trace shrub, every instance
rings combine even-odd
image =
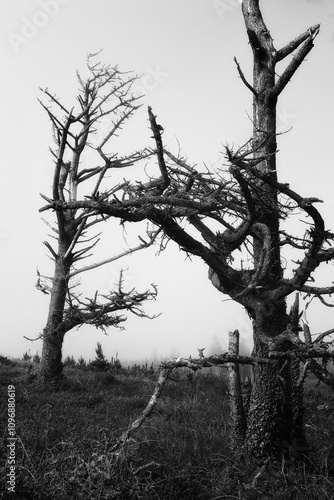
[[[75,368],[76,364],[76,362],[73,356],[67,356],[62,364],[67,367]]]
[[[122,369],[122,365],[119,359],[116,358],[114,361],[112,358],[111,368],[114,370],[118,371]]]
[[[96,354],[96,356],[95,360],[94,360],[89,363],[89,367],[95,369],[99,371],[105,371],[110,368],[111,364],[107,361],[103,352],[101,343],[98,342],[95,350]]]
[[[41,359],[39,354],[36,352],[36,353],[33,357],[33,362],[37,364],[39,364]]]
[[[77,362],[76,366],[80,369],[82,368],[86,368],[87,365],[85,360],[81,355]]]

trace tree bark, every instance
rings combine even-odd
[[[47,323],[43,331],[43,344],[41,364],[41,376],[45,382],[56,381],[62,377],[63,366],[62,361],[62,344],[65,333],[64,324],[64,315],[68,276],[70,266],[70,262],[64,262],[64,259],[58,255],[56,259],[55,269],[51,293]]]
[[[229,386],[230,406],[230,412],[232,431],[232,445],[234,448],[238,448],[244,443],[246,425],[245,414],[242,395],[240,373],[240,368],[238,363],[228,363]],[[233,356],[239,356],[239,330],[232,331],[234,332],[229,332],[229,354]]]
[[[271,364],[253,367],[252,391],[247,425],[246,444],[248,451],[256,457],[278,457],[286,447],[291,448],[292,443],[296,441],[300,444],[304,437],[303,430],[302,386],[298,385],[299,375],[299,361],[286,362],[282,360]],[[271,184],[258,180],[253,193],[255,204],[255,216],[268,233],[264,238],[260,232],[253,240],[254,263],[255,273],[258,267],[261,280],[257,282],[258,293],[253,295],[248,309],[253,320],[254,349],[253,355],[257,357],[267,357],[270,350],[270,341],[287,330],[288,320],[285,300],[270,300],[270,291],[278,287],[283,277],[283,268],[281,263],[279,234],[280,218],[278,206],[277,189]],[[276,107],[279,94],[285,86],[284,72],[277,83],[275,67],[278,59],[271,35],[262,18],[258,0],[243,0],[242,9],[248,35],[253,54],[253,84],[251,88],[253,93],[253,157],[259,161],[254,168],[258,169],[261,173],[277,181],[276,163]],[[298,66],[297,62],[290,70],[290,78]],[[280,350],[285,351],[285,346],[281,345]],[[310,32],[310,45],[312,41]]]
[[[284,408],[290,403],[286,399],[287,395],[283,381],[283,375],[279,374],[284,364],[284,360],[279,360],[267,365],[252,366],[252,388],[247,421],[246,442],[246,448],[250,454],[260,458],[277,457],[281,450],[282,442],[289,439],[291,423]],[[253,329],[254,343],[253,356],[267,358],[269,353],[270,339],[283,332],[286,325],[285,303],[277,306],[271,305],[270,309],[264,309],[259,306],[255,312],[255,317],[253,321]]]

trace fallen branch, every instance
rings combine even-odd
[[[252,365],[269,364],[276,360],[293,360],[300,359],[300,360],[316,358],[325,358],[334,359],[334,352],[329,352],[324,348],[311,348],[307,349],[298,349],[287,352],[279,352],[273,351],[268,354],[268,357],[264,358],[238,355],[238,356],[227,353],[194,359],[190,358],[180,358],[166,362],[162,364],[163,367],[172,369],[186,367],[195,371],[204,368],[223,365],[230,363],[247,364]]]
[[[208,367],[225,365],[229,363],[258,365],[261,364],[269,364],[278,359],[294,360],[298,359],[302,360],[306,358],[313,360],[309,363],[306,363],[300,379],[304,380],[308,368],[317,375],[316,370],[317,366],[321,367],[311,358],[330,358],[334,359],[334,352],[328,352],[324,349],[317,350],[309,347],[308,351],[298,350],[283,353],[275,352],[270,353],[268,358],[262,358],[246,356],[232,355],[228,353],[206,357],[202,356],[196,359],[188,358],[180,358],[162,363],[160,374],[153,393],[146,407],[138,418],[125,430],[109,451],[116,456],[130,442],[133,435],[140,427],[148,416],[151,414],[156,405],[161,394],[162,390],[172,371],[176,369],[185,367],[195,371]],[[332,379],[328,376],[330,386],[334,387]],[[322,372],[319,377],[319,379],[321,375],[324,382]]]
[[[156,386],[152,395],[146,407],[143,411],[141,415],[135,420],[121,436],[113,446],[110,451],[114,454],[126,446],[130,439],[133,434],[137,431],[144,421],[152,412],[157,403],[163,387],[167,380],[173,368],[163,368],[160,373]]]

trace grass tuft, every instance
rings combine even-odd
[[[309,384],[306,390],[306,427],[312,451],[306,463],[273,464],[270,470],[264,472],[255,485],[254,478],[259,469],[259,464],[245,462],[243,457],[232,457],[229,450],[229,414],[225,376],[215,376],[204,370],[193,377],[182,376],[168,382],[154,411],[134,436],[129,445],[116,453],[112,453],[112,446],[120,435],[145,407],[154,389],[154,377],[127,375],[125,371],[116,376],[112,373],[81,370],[69,366],[65,368],[65,377],[56,391],[45,390],[36,379],[27,379],[28,362],[2,363],[0,358],[1,394],[2,401],[6,401],[8,383],[16,387],[16,427],[18,439],[16,443],[16,498],[49,500],[62,499],[106,500],[117,499],[151,500],[164,499],[172,500],[189,499],[215,500],[222,499],[327,500],[333,498],[334,484],[334,430],[333,426],[334,394]],[[1,432],[5,451],[6,447],[6,416],[2,413]],[[5,484],[6,467],[2,467],[0,472],[1,482]],[[6,458],[3,452],[3,465]]]

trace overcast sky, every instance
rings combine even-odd
[[[2,139],[0,237],[1,354],[20,357],[26,351],[41,352],[41,340],[31,343],[23,337],[36,338],[45,326],[49,299],[35,288],[37,265],[42,274],[53,270],[42,243],[47,237],[48,231],[37,210],[44,204],[38,193],[50,194],[53,166],[48,146],[52,144],[51,128],[46,115],[37,100],[40,87],[49,87],[70,108],[74,103],[77,90],[76,68],[84,73],[87,54],[103,49],[99,60],[126,71],[132,70],[139,75],[137,90],[146,93],[143,105],[130,126],[123,131],[123,139],[129,153],[138,147],[151,145],[146,113],[147,105],[151,105],[165,129],[164,138],[170,149],[177,151],[178,141],[191,162],[215,166],[222,164],[224,144],[242,144],[250,137],[252,97],[239,78],[233,60],[236,56],[245,74],[251,80],[252,60],[238,0],[38,0],[17,0],[1,4],[2,78],[0,84],[2,101],[0,126]],[[225,349],[228,330],[239,328],[244,342],[251,346],[251,325],[241,306],[228,301],[209,283],[206,267],[197,259],[189,260],[172,242],[161,256],[156,256],[156,247],[99,270],[91,275],[91,289],[106,289],[116,282],[119,270],[127,267],[126,284],[143,290],[153,282],[159,287],[158,299],[146,307],[150,314],[163,313],[153,321],[129,317],[123,332],[111,328],[108,338],[91,327],[68,333],[64,343],[64,356],[93,358],[96,342],[101,341],[107,358],[117,354],[121,360],[142,359],[165,355],[195,356],[198,348],[209,348],[215,335]],[[319,197],[325,202],[321,207],[328,227],[333,228],[333,171],[334,5],[332,0],[262,0],[264,17],[278,49],[314,24],[321,23],[321,31],[310,54],[284,92],[278,106],[278,126],[280,131],[293,130],[279,138],[278,168],[281,181],[287,182],[302,195]],[[314,306],[309,313],[313,333],[333,326],[333,311]],[[111,234],[106,244],[97,251],[105,258],[114,252],[114,240]],[[334,281],[334,267],[329,263],[322,274],[329,282]],[[117,239],[120,249],[126,243]]]

